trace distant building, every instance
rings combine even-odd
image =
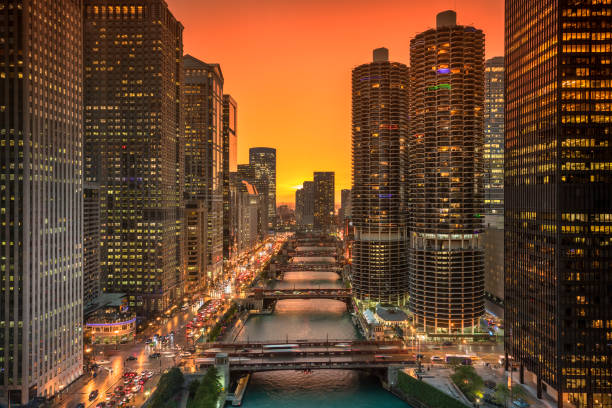
[[[230,174],[237,171],[237,103],[231,96],[227,94],[223,96],[223,197],[223,256],[224,260],[232,260],[236,255],[236,240],[235,231],[236,227],[232,221],[236,218],[230,213],[236,209],[231,206],[232,199],[231,195],[236,193],[232,192]]]
[[[406,178],[408,172],[407,149],[408,134],[409,70],[406,65],[396,62],[390,62],[387,48],[380,48],[373,51],[373,61],[354,68],[352,72],[352,180],[352,221],[354,228],[354,237],[352,261],[352,280],[354,293],[360,300],[404,305],[408,300],[408,230]]]
[[[484,196],[482,180],[483,167],[484,51],[484,32],[473,27],[457,25],[455,11],[445,11],[437,15],[437,27],[416,35],[411,41],[410,64],[411,79],[410,84],[409,186],[410,206],[410,308],[415,318],[415,324],[429,331],[457,332],[477,326],[484,311],[484,271],[483,212]]]
[[[485,291],[488,298],[496,303],[502,303],[504,295],[504,222],[503,218],[504,208],[504,63],[503,57],[496,57],[486,61],[485,66],[484,143],[484,199],[485,235],[484,239],[485,251]]]
[[[341,192],[341,205],[338,216],[340,225],[344,224],[345,220],[351,217],[352,207],[351,193],[351,189],[342,189]]]
[[[164,311],[182,296],[183,252],[183,128],[181,83],[182,79],[182,39],[183,27],[173,16],[164,0],[147,0],[128,7],[123,0],[86,0],[84,18],[84,134],[85,176],[100,184],[101,270],[104,291],[127,293],[128,306],[136,308],[140,315],[149,316]]]
[[[557,399],[557,407],[612,408],[612,81],[612,10],[610,1],[564,1],[506,1],[505,18],[505,92],[506,96],[505,127],[505,343],[506,351],[519,366],[518,379],[534,385],[539,397],[545,392]]]
[[[314,172],[314,228],[321,230],[328,230],[333,229],[335,215],[335,172]]]
[[[264,201],[259,195],[255,186],[244,180],[237,180],[236,208],[237,220],[236,218],[237,232],[237,249],[238,253],[244,253],[251,250],[260,242],[261,234],[261,216],[264,211],[267,216],[267,207]]]
[[[207,233],[207,207],[204,200],[187,200],[185,204],[184,217],[185,227],[184,232],[185,252],[184,256],[185,268],[184,280],[186,292],[192,292],[207,287],[210,283],[210,277],[206,275],[207,267],[207,249],[206,245]]]
[[[314,223],[314,181],[304,181],[302,187],[296,191],[296,206],[295,211],[296,225],[298,229],[308,231],[313,229]]]
[[[219,64],[209,64],[186,54],[183,59],[185,80],[184,87],[185,139],[185,197],[188,202],[204,201],[206,212],[206,240],[198,244],[205,245],[206,275],[213,281],[221,277],[223,270],[223,152],[224,145],[223,136],[223,89],[224,79]]]
[[[256,176],[257,172],[256,166],[249,164],[238,164],[238,179],[246,181],[251,185],[255,187],[257,192],[258,200],[263,202],[263,204],[268,210],[264,214],[259,214],[259,218],[262,230],[260,232],[262,235],[262,240],[268,233],[270,224],[268,220],[269,211],[269,205],[268,185],[266,179]]]
[[[276,149],[264,147],[249,148],[249,164],[253,167],[255,178],[254,183],[261,195],[267,192],[268,222],[270,228],[274,228],[276,220]]]
[[[37,397],[51,397],[82,375],[83,367],[83,216],[83,67],[82,0],[29,1],[5,0],[0,4],[0,83],[2,98],[0,113],[0,204],[0,406],[24,406]]]

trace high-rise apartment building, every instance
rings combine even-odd
[[[255,174],[254,184],[261,195],[267,192],[268,222],[270,228],[274,228],[276,220],[276,149],[264,147],[249,148],[249,164],[253,167]]]
[[[297,226],[301,229],[312,230],[314,222],[314,181],[304,181],[302,187],[296,191],[296,204],[295,213]]]
[[[476,326],[484,311],[484,298],[483,201],[484,197],[482,179],[483,163],[484,53],[484,33],[474,27],[457,25],[455,11],[445,11],[437,15],[437,27],[419,34],[411,40],[409,152],[410,160],[410,308],[414,314],[416,324],[429,330],[458,331]]]
[[[223,95],[223,201],[223,256],[224,260],[232,260],[237,255],[236,250],[236,227],[233,221],[236,216],[232,216],[232,212],[236,209],[231,206],[232,200],[231,173],[237,172],[237,102],[233,99],[231,95]]]
[[[612,33],[610,1],[520,1],[506,1],[505,18],[505,85],[506,89],[505,184],[505,349],[520,365],[519,380],[535,381],[538,393],[547,392],[556,397],[559,407],[612,407],[612,209]]]
[[[223,109],[223,87],[224,79],[219,65],[206,63],[186,54],[183,59],[184,69],[184,88],[185,142],[185,197],[188,202],[204,201],[206,212],[206,240],[199,244],[207,247],[203,249],[206,259],[206,274],[209,280],[217,280],[223,273]]]
[[[335,201],[335,172],[314,172],[314,212],[314,228],[320,230],[329,230],[333,228],[334,221]]]
[[[83,180],[83,127],[82,2],[77,0],[31,1],[4,0],[0,5],[0,131],[2,135],[0,147],[0,405],[26,404],[36,397],[51,397],[79,377],[83,370]]]
[[[166,310],[182,293],[183,255],[183,125],[181,104],[182,60],[182,25],[173,17],[164,0],[148,0],[127,3],[119,0],[85,0],[84,45],[84,100],[85,180],[98,182],[100,187],[101,271],[104,291],[126,293],[129,306],[146,315]]]
[[[406,178],[408,171],[407,158],[409,87],[409,70],[406,65],[396,62],[390,62],[387,48],[380,48],[373,51],[373,61],[354,68],[352,72],[352,165],[353,171],[352,202],[352,220],[355,231],[352,264],[352,282],[355,295],[363,300],[396,304],[405,304],[408,296],[408,230]]]
[[[484,149],[483,153],[484,173],[484,200],[485,234],[484,242],[485,250],[485,291],[489,299],[497,303],[503,301],[504,267],[504,232],[503,228],[504,196],[504,63],[503,57],[495,57],[485,61],[485,91],[484,114]]]

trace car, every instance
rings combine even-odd
[[[97,398],[99,393],[98,390],[94,390],[90,392],[89,397],[89,401],[91,401]]]
[[[531,405],[524,400],[520,398],[517,398],[519,399],[513,401],[512,404],[513,407],[520,408],[527,408]]]
[[[441,357],[437,356],[432,356],[431,359],[432,362],[443,362],[443,359]]]
[[[502,407],[503,405],[498,402],[496,398],[493,397],[495,396],[489,393],[485,393],[484,396],[484,401],[491,405],[496,406]]]
[[[453,345],[453,343],[449,341],[446,341],[442,344],[445,346],[449,346]]]
[[[101,402],[97,404],[96,407],[97,408],[104,408],[106,407],[106,403],[105,402]]]
[[[132,355],[131,355],[127,357],[126,360],[127,361],[133,361],[137,360],[137,357],[136,357]]]
[[[159,353],[153,353],[149,355],[150,360],[151,359],[160,358],[161,356],[161,354]]]
[[[83,403],[79,403],[74,407],[77,408],[85,408],[85,404]]]

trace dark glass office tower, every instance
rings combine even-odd
[[[352,72],[352,221],[355,228],[355,236],[352,269],[353,291],[359,299],[386,303],[405,304],[408,294],[408,225],[406,179],[408,168],[407,143],[408,135],[409,70],[405,64],[389,61],[387,48],[380,48],[373,51],[373,61],[354,68]]]
[[[255,174],[255,179],[253,184],[257,187],[259,194],[267,194],[268,218],[268,223],[270,228],[274,228],[276,216],[276,149],[264,147],[249,148],[249,164],[253,167]]]
[[[612,407],[612,23],[612,4],[608,1],[581,1],[507,0],[506,5],[505,48],[506,118],[505,160],[505,287],[506,351],[521,365],[520,378],[526,381],[535,381],[539,395],[544,390],[557,398],[559,407]]]
[[[0,6],[0,406],[25,406],[37,397],[50,398],[81,376],[83,369],[83,130],[83,1],[74,0],[32,1],[28,0],[2,0]]]
[[[126,292],[129,305],[145,316],[164,311],[182,294],[183,254],[183,123],[181,102],[182,64],[182,25],[173,16],[164,0],[146,0],[135,2],[116,0],[85,0],[84,43],[84,150],[86,179],[99,183],[101,236],[101,273],[104,292]]]
[[[484,36],[482,31],[470,26],[457,25],[455,11],[445,11],[437,15],[437,28],[419,34],[411,40],[410,129],[409,144],[410,166],[410,305],[417,325],[432,331],[459,331],[476,326],[484,311],[483,199],[484,195],[482,182],[483,164]]]

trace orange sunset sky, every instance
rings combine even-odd
[[[499,0],[166,0],[172,12],[184,25],[184,51],[206,62],[220,64],[225,78],[224,93],[229,93],[238,101],[238,163],[248,163],[248,147],[260,146],[277,148],[277,203],[294,203],[295,187],[312,178],[313,171],[336,171],[336,200],[339,205],[340,190],[351,186],[351,71],[353,67],[371,61],[371,49],[383,46],[389,48],[391,60],[409,64],[409,41],[415,34],[434,27],[436,12],[454,8],[458,14],[458,23],[483,29],[486,35],[486,58],[503,54],[504,1]]]

